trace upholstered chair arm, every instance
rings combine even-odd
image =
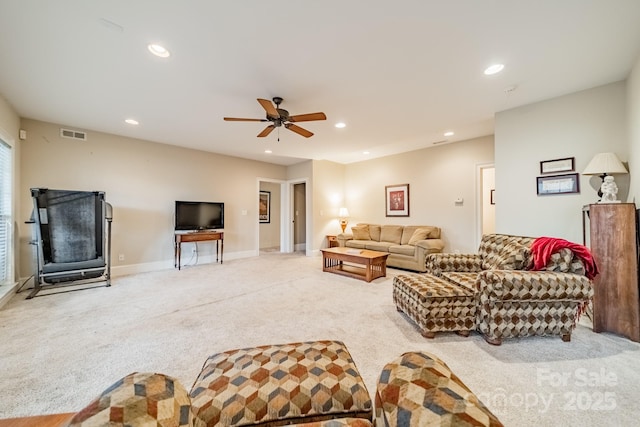
[[[482,270],[481,265],[481,259],[479,255],[474,254],[435,253],[427,255],[426,260],[426,269],[429,274],[439,275],[443,272],[479,272]]]
[[[586,276],[580,274],[543,271],[499,270],[486,270],[479,273],[476,282],[482,303],[492,300],[508,301],[535,300],[575,300],[587,302],[593,297],[593,284]]]
[[[341,233],[336,236],[337,240],[340,247],[342,247],[346,246],[346,241],[353,239],[353,234],[349,233]]]
[[[440,253],[444,247],[444,241],[440,239],[427,239],[425,240],[420,240],[415,243],[415,246],[418,248],[424,249],[425,253]]]

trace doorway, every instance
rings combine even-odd
[[[479,246],[482,235],[487,234],[495,233],[495,210],[497,198],[495,186],[495,167],[492,162],[491,164],[482,164],[477,166],[477,198],[476,196],[477,226],[476,247]]]
[[[256,240],[256,254],[271,252],[289,253],[296,252],[306,255],[311,255],[310,240],[310,211],[309,204],[310,198],[307,192],[309,188],[307,179],[300,179],[288,181],[275,180],[266,178],[257,178],[257,185],[258,194],[256,198],[256,206],[260,212],[260,203],[265,197],[270,200],[268,210],[269,220],[260,220],[257,225]]]
[[[302,251],[306,253],[306,223],[307,225],[306,216],[306,183],[297,183],[293,184],[293,235],[294,251],[298,253]]]

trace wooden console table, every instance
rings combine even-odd
[[[216,241],[216,262],[218,262],[218,254],[221,265],[223,262],[224,236],[224,232],[218,231],[197,231],[199,232],[179,233],[177,232],[173,235],[175,236],[174,249],[174,268],[177,267],[180,271],[181,265],[181,244],[187,242],[212,241]]]

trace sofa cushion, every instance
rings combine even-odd
[[[392,253],[404,255],[409,256],[413,256],[415,255],[416,247],[412,245],[390,245],[388,249],[389,252]]]
[[[377,383],[376,400],[376,426],[381,427],[455,426],[503,426],[500,421],[460,379],[450,369],[446,363],[433,354],[424,352],[410,352],[385,365]]]
[[[404,227],[400,225],[381,225],[380,241],[393,243],[398,245],[401,244],[402,233]]]
[[[515,242],[509,242],[503,246],[497,256],[491,258],[488,269],[503,270],[524,270],[528,265],[530,257],[530,250],[528,246]]]
[[[371,238],[371,240],[377,241],[381,241],[380,235],[381,233],[381,226],[377,224],[369,224],[369,231]]]
[[[368,240],[348,240],[345,242],[345,246],[347,247],[361,249],[365,249],[366,244],[370,243],[372,241]]]
[[[413,233],[409,240],[405,243],[403,242],[403,244],[414,245],[418,241],[427,239],[430,233],[430,230],[425,228],[417,228]],[[404,233],[403,235],[403,239],[404,241]]]
[[[371,250],[383,252],[389,252],[389,248],[394,245],[392,244],[394,243],[379,241],[381,242],[371,241],[367,241],[365,244],[365,248]]]
[[[487,234],[482,237],[478,253],[482,259],[482,270],[493,269],[497,269],[493,266],[500,264],[502,261],[496,259],[508,255],[509,248],[506,253],[502,253],[505,246],[511,243],[518,245],[522,245],[530,247],[534,239],[530,237],[498,234]]]
[[[578,274],[585,274],[585,267],[583,262],[577,256],[576,258],[570,248],[562,248],[557,252],[552,254],[548,262],[545,267],[545,270],[559,272],[568,272]]]
[[[73,416],[68,425],[76,427],[85,426],[148,425],[164,427],[193,426],[193,418],[189,396],[185,388],[174,378],[159,373],[132,373],[121,379],[105,390],[102,394],[83,409]]]
[[[351,228],[354,240],[371,240],[370,234],[369,231],[369,226],[367,225],[359,225]]]

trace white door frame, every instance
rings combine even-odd
[[[306,222],[305,255],[309,256],[311,253],[311,241],[310,243],[311,229],[310,188],[308,179],[304,178],[285,181],[277,179],[257,177],[257,187],[255,201],[255,206],[256,212],[259,212],[259,202],[260,182],[266,182],[279,183],[281,191],[281,199],[280,231],[280,253],[290,253],[294,252],[294,241],[293,237],[294,233],[294,225],[293,221],[294,215],[294,184],[305,183],[305,200]],[[260,254],[260,222],[256,220],[255,247],[256,254]]]
[[[282,201],[286,200],[287,206],[283,206],[283,211],[286,217],[287,225],[282,227],[284,248],[289,253],[294,252],[295,248],[294,237],[294,221],[295,215],[294,198],[295,194],[294,187],[298,184],[305,184],[305,255],[310,257],[311,251],[311,241],[310,243],[311,228],[310,187],[308,178],[300,178],[286,181],[286,199],[284,196]]]
[[[483,223],[483,169],[495,168],[495,163],[491,162],[492,163],[484,163],[476,164],[476,199],[475,208],[476,212],[475,239],[475,247],[478,248],[482,237]]]

